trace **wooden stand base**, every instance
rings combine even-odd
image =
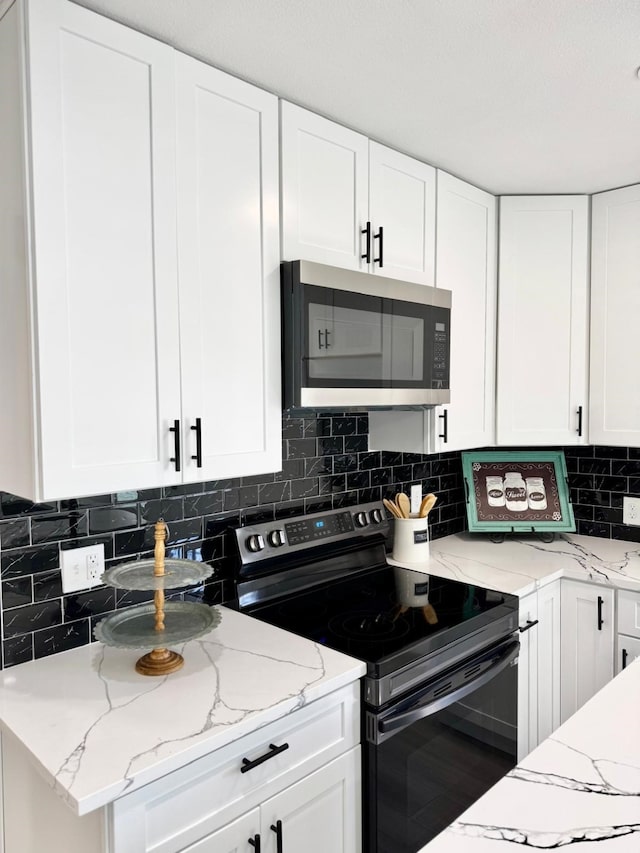
[[[140,658],[136,663],[135,668],[138,673],[147,676],[163,676],[176,671],[182,667],[184,663],[184,658],[178,653],[165,649],[155,649]]]

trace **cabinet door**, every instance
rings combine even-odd
[[[640,264],[640,184],[592,196],[592,223],[590,415],[589,427],[591,443],[627,446],[640,446],[640,385],[630,379],[630,371],[640,363],[640,338],[631,327],[630,319],[640,317],[640,289],[637,284]]]
[[[588,196],[542,197],[502,197],[500,205],[500,283],[498,303],[497,443],[503,445],[572,445],[586,442],[588,291]],[[582,410],[582,436],[578,433]]]
[[[373,252],[371,271],[389,277],[434,286],[436,172],[433,167],[374,142],[369,141],[369,214],[372,226]],[[382,268],[376,259],[380,257],[380,227],[383,227],[383,249]]]
[[[438,170],[437,239],[436,285],[452,291],[453,315],[450,362],[451,403],[435,409],[434,452],[491,446],[495,441],[495,412],[496,256],[496,197]]]
[[[562,686],[561,691],[561,721],[563,722],[577,710],[613,677],[614,620],[613,605],[614,600],[613,589],[566,580],[561,580],[562,629],[561,652]]]
[[[281,417],[280,380],[278,158],[277,98],[184,55],[176,54],[178,221],[179,275],[185,482],[279,470],[281,463],[280,421]],[[197,458],[196,425],[199,417],[201,428],[201,465]]]
[[[522,760],[538,744],[538,625],[534,624],[538,618],[537,592],[533,592],[520,600],[519,607],[520,649],[518,661],[518,761]]]
[[[287,260],[305,259],[344,268],[367,271],[368,265],[362,257],[366,250],[365,239],[361,232],[368,220],[368,138],[301,108],[283,101],[281,107],[282,212],[283,218],[282,259]]]
[[[538,665],[537,688],[538,699],[537,708],[538,721],[537,744],[546,739],[560,724],[560,701],[561,681],[560,677],[561,645],[560,611],[561,607],[560,582],[556,581],[539,589],[537,593],[538,620],[537,633],[537,655]]]
[[[265,853],[276,853],[276,831],[279,820],[283,849],[308,853],[358,853],[361,849],[361,782],[360,747],[356,747],[309,776],[269,800],[261,806],[261,835],[267,844],[262,848]]]
[[[173,49],[65,0],[32,0],[29,4],[28,27],[31,128],[35,311],[37,318],[37,352],[42,498],[55,498],[178,482],[180,478],[169,458],[173,453],[173,438],[168,429],[180,415],[179,351],[175,224],[175,120]]]
[[[620,634],[618,636],[618,648],[615,669],[616,675],[620,672],[634,660],[640,656],[640,639]]]
[[[250,853],[258,848],[249,844],[249,839],[260,844],[262,849],[263,838],[260,834],[260,810],[256,808],[236,820],[207,836],[194,844],[182,849],[179,853]]]

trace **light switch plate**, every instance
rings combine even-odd
[[[104,552],[104,545],[100,544],[81,548],[70,549],[61,551],[61,564],[62,588],[63,594],[91,588],[100,584],[100,579],[105,569]]]
[[[411,485],[410,494],[410,512],[413,514],[417,514],[419,512],[422,499],[422,488],[421,484]]]
[[[623,496],[623,523],[627,525],[636,526],[640,526],[640,497],[635,497]]]

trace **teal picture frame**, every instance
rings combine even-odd
[[[576,528],[573,510],[569,497],[566,463],[563,451],[475,451],[462,453],[463,478],[465,483],[468,527],[470,532],[507,533],[546,532],[575,532]]]

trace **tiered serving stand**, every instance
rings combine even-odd
[[[166,525],[162,519],[156,523],[154,530],[155,545],[154,558],[120,564],[104,573],[102,583],[115,588],[139,591],[154,590],[154,603],[142,604],[115,612],[98,623],[95,629],[95,638],[108,646],[131,649],[153,648],[136,662],[135,669],[140,675],[163,676],[182,668],[184,662],[182,655],[170,650],[168,646],[186,642],[204,635],[218,625],[221,619],[220,611],[216,608],[194,602],[174,601],[165,602],[165,590],[194,585],[204,580],[212,572],[206,564],[183,559],[165,559]]]

